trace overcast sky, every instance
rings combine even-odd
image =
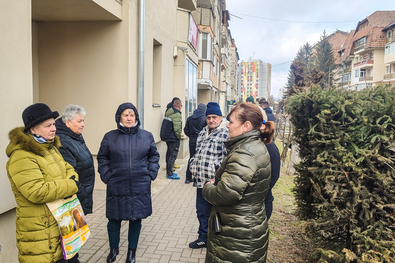
[[[226,6],[231,15],[229,25],[232,36],[235,40],[240,60],[259,59],[272,65],[272,75],[271,94],[279,98],[280,90],[286,83],[290,65],[300,47],[307,42],[312,45],[318,41],[324,30],[329,34],[333,33],[337,29],[348,32],[356,28],[357,23],[376,11],[395,10],[395,0],[330,0],[326,1],[308,0],[226,0]]]

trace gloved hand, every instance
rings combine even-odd
[[[80,182],[75,180],[75,175],[73,175],[69,178],[71,179],[75,182],[78,188],[78,192],[76,193],[77,195],[82,193],[84,190],[84,189],[81,184]]]

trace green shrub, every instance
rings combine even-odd
[[[395,262],[395,184],[394,143],[395,89],[391,85],[358,91],[348,91],[337,89],[322,89],[318,87],[312,87],[291,97],[287,105],[294,128],[294,138],[300,148],[299,153],[301,161],[296,165],[295,194],[298,215],[309,222],[307,230],[322,243],[322,249],[317,251],[313,257],[320,262]],[[325,259],[329,254],[333,261]]]

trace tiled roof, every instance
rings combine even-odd
[[[367,18],[373,27],[385,27],[390,23],[395,21],[395,11],[377,11],[375,12],[369,16]]]
[[[344,43],[343,47],[345,51],[344,52],[343,58],[342,61],[344,61],[351,53],[352,46],[353,42],[352,42],[355,32],[355,30],[351,30],[345,42]]]
[[[356,32],[352,39],[352,43],[353,42],[363,37],[367,36],[366,44],[365,48],[374,47],[384,47],[386,42],[385,33],[382,32],[383,28],[387,26],[395,21],[395,11],[376,11],[365,19],[359,22],[357,28],[358,29],[360,25],[368,23],[366,27],[360,31]]]
[[[342,49],[342,45],[348,37],[349,33],[340,30],[336,30],[335,32],[328,36],[328,40],[331,45],[333,53],[334,59],[335,59],[335,63],[338,64],[340,63],[340,54],[337,52],[340,51]]]
[[[362,30],[355,33],[355,34],[352,40],[353,42],[365,36],[370,35],[373,30],[372,26],[370,25],[368,26]]]
[[[372,33],[368,38],[368,42],[366,43],[366,47],[384,47],[386,43],[386,38],[385,33],[382,32],[382,27],[378,28],[374,28]]]

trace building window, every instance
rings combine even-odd
[[[153,42],[153,59],[152,80],[152,103],[155,104],[160,104],[161,100],[162,82],[162,45],[161,43],[154,39]]]
[[[386,74],[390,74],[391,72],[391,65],[387,65],[389,66],[386,66]]]
[[[207,33],[201,33],[201,52],[200,56],[203,60],[204,59],[212,60],[212,42],[211,35]]]
[[[194,110],[197,108],[197,66],[194,64],[188,59],[186,59],[186,81],[185,86],[186,84],[185,97],[185,114],[186,118],[192,115]]]
[[[358,77],[359,77],[359,70],[355,70],[355,75],[353,76]]]
[[[395,52],[395,42],[393,42],[391,43],[386,45],[385,48],[385,55],[387,55],[391,54]]]
[[[364,48],[366,41],[366,37],[363,37],[361,38],[356,41],[355,42],[355,49],[359,49]]]

